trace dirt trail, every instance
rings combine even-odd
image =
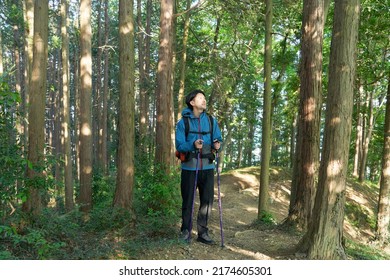
[[[260,167],[251,167],[226,173],[221,175],[221,188],[223,212],[223,223],[225,247],[221,249],[220,242],[219,217],[217,195],[217,185],[215,185],[215,198],[211,221],[209,222],[210,234],[217,244],[212,246],[193,241],[189,245],[178,242],[166,246],[144,251],[140,258],[146,260],[150,259],[159,260],[260,260],[277,259],[303,259],[303,256],[292,253],[300,238],[298,234],[291,231],[284,230],[277,226],[261,226],[254,223],[257,219]],[[371,244],[374,236],[371,221],[373,217],[379,190],[362,184],[357,184],[352,179],[347,182],[346,199],[346,205],[344,225],[344,236],[350,240],[357,243]],[[276,224],[280,224],[287,217],[291,182],[291,174],[281,168],[270,168],[270,211]],[[382,249],[390,255],[390,245]],[[196,237],[196,231],[192,235]]]
[[[146,251],[142,254],[141,259],[183,260],[209,260],[207,259],[231,260],[290,259],[296,257],[285,252],[290,249],[298,242],[299,237],[285,232],[274,227],[260,229],[252,223],[257,219],[259,184],[259,168],[247,168],[221,175],[221,190],[223,213],[223,218],[224,240],[225,247],[221,249],[221,239],[219,225],[219,217],[217,195],[217,184],[215,187],[215,200],[211,219],[209,223],[210,235],[213,237],[217,244],[213,246],[205,245],[194,240],[189,245],[180,243],[165,247]],[[284,174],[280,174],[281,171],[272,169],[271,172],[272,182],[270,186],[271,190],[271,199],[270,210],[276,222],[279,222],[286,217],[287,211],[289,192],[290,180],[281,180],[290,176]],[[196,237],[196,232],[193,232],[193,237]]]

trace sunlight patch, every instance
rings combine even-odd
[[[245,188],[245,186],[246,184],[250,186],[250,187],[254,187],[259,185],[259,181],[257,177],[255,175],[247,174],[242,174],[234,171],[233,176],[241,180],[240,183],[241,187]]]
[[[258,209],[254,207],[247,207],[246,209],[248,212],[257,213]]]
[[[225,245],[228,249],[236,253],[241,254],[246,256],[251,257],[256,260],[272,260],[272,258],[270,256],[257,252],[250,251],[243,249],[226,245]]]

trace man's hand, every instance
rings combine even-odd
[[[201,139],[199,139],[195,141],[194,144],[195,148],[198,149],[202,149],[203,145],[203,140]]]
[[[213,145],[214,143],[214,149],[218,151],[219,150],[221,145],[219,141],[218,140],[214,140]]]

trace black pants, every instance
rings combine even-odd
[[[208,170],[199,170],[198,172],[197,185],[199,192],[200,205],[197,218],[197,227],[198,235],[209,232],[207,226],[211,213],[214,196],[214,172],[213,168]],[[192,216],[192,205],[194,193],[195,179],[196,175],[196,171],[182,170],[181,177],[181,184],[182,206],[182,222],[181,231],[190,229],[190,225]]]

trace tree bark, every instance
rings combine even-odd
[[[148,108],[149,104],[148,77],[146,63],[146,43],[147,37],[149,37],[142,22],[142,5],[141,0],[137,0],[137,12],[138,34],[138,49],[140,81],[139,86],[140,103],[139,110],[139,126],[140,144],[141,156],[146,158],[147,148],[146,150],[147,145],[146,145],[148,126]]]
[[[390,74],[388,79],[387,98],[385,118],[384,137],[384,142],[382,164],[382,169],[381,176],[379,197],[378,204],[378,214],[376,228],[376,239],[382,244],[388,243],[390,234],[389,232],[390,218],[390,185]]]
[[[273,7],[272,0],[266,0],[265,42],[264,75],[264,100],[263,109],[262,132],[261,157],[260,189],[259,194],[258,219],[264,218],[262,217],[267,214],[269,208],[269,171],[271,151],[271,106],[272,92],[271,88],[272,80],[272,31]]]
[[[133,0],[119,0],[119,62],[120,72],[119,129],[118,164],[116,187],[114,200],[113,202],[114,206],[126,209],[132,211],[132,202],[134,179],[134,143],[135,139],[134,124],[134,112],[135,108],[134,99],[134,85],[135,81],[134,74],[135,67],[134,56],[134,33],[133,10]]]
[[[102,123],[103,119],[101,115],[103,110],[102,105],[103,98],[102,97],[103,88],[102,83],[103,69],[102,65],[103,43],[102,18],[102,10],[103,6],[102,4],[102,0],[99,0],[97,11],[98,14],[97,19],[98,23],[97,34],[98,46],[97,46],[96,69],[96,77],[97,75],[95,86],[95,104],[94,109],[91,113],[95,116],[93,121],[94,137],[94,144],[97,157],[95,158],[97,169],[98,167],[99,172],[102,172],[104,168],[103,166],[104,164],[103,159],[104,155],[102,153],[102,139],[103,135],[102,130],[103,125]]]
[[[62,138],[63,108],[62,104],[63,100],[63,88],[61,88],[62,80],[62,62],[61,55],[62,57],[61,49],[57,48],[55,51],[55,58],[53,62],[54,67],[53,76],[53,83],[55,90],[53,90],[53,102],[52,106],[53,112],[52,118],[53,116],[53,152],[55,156],[55,188],[56,197],[52,200],[57,208],[63,207],[65,205],[60,205],[63,201],[58,198],[63,197],[63,192],[62,183],[64,182],[63,171],[63,166],[61,158],[64,154],[64,150]],[[57,30],[57,34],[60,39],[61,35],[61,18],[57,18],[59,19],[59,27]]]
[[[24,50],[25,62],[24,76],[25,78],[24,93],[22,97],[22,107],[25,114],[24,118],[28,120],[28,112],[27,105],[29,102],[29,95],[30,89],[29,82],[29,78],[31,75],[32,69],[33,51],[34,17],[34,0],[25,0],[24,3],[25,37],[25,41],[24,42],[25,46]],[[28,141],[27,137],[28,133],[28,124],[25,122],[24,127],[25,142],[27,143]]]
[[[219,89],[218,91],[220,80],[220,67],[217,59],[218,47],[218,41],[220,33],[221,20],[221,16],[218,16],[216,20],[215,35],[214,33],[213,42],[213,46],[211,52],[211,65],[214,66],[215,70],[215,75],[212,87],[211,95],[210,93],[207,109],[208,113],[212,115],[215,115],[215,104],[219,98]]]
[[[356,103],[357,109],[356,108],[357,114],[356,112],[357,118],[356,134],[355,147],[354,164],[353,171],[353,176],[357,178],[359,177],[359,172],[360,164],[362,156],[362,149],[363,129],[363,115],[361,111],[360,93]],[[359,92],[361,87],[360,85],[359,90]]]
[[[294,166],[295,157],[296,151],[296,146],[295,141],[297,133],[297,124],[298,114],[294,114],[294,117],[291,124],[290,129],[291,138],[290,139],[290,167],[293,168]],[[292,198],[293,194],[293,192],[296,192],[296,189],[295,191],[293,187],[291,190],[291,194],[290,201],[294,201],[296,197]],[[290,202],[290,209],[292,205]]]
[[[73,183],[73,176],[72,172],[73,168],[71,152],[70,119],[70,104],[69,71],[69,51],[68,22],[68,10],[69,4],[68,0],[61,0],[61,25],[62,47],[62,68],[63,106],[63,121],[62,121],[64,156],[64,172],[65,194],[65,208],[67,212],[72,211],[74,207],[73,190],[74,192]]]
[[[369,146],[372,136],[374,125],[373,99],[373,95],[372,91],[370,91],[367,98],[366,99],[366,106],[368,113],[366,125],[363,128],[364,130],[362,142],[362,155],[359,164],[360,164],[359,169],[359,181],[362,182],[365,180],[366,174],[367,159],[369,150]]]
[[[36,179],[43,176],[42,168],[44,164],[44,149],[45,137],[44,133],[45,123],[45,101],[47,80],[46,77],[47,71],[48,45],[48,0],[35,0],[34,18],[39,20],[34,21],[33,56],[33,60],[31,76],[29,81],[31,93],[30,97],[29,118],[29,136],[28,159],[31,164],[27,169],[27,180],[26,184],[29,188],[28,199],[23,205],[23,210],[36,216],[40,214],[42,208],[40,191],[39,187],[36,183]]]
[[[245,165],[248,166],[252,166],[252,155],[254,146],[255,138],[255,122],[252,120],[250,120],[248,125],[249,127],[248,129],[247,140],[245,144]],[[256,115],[255,111],[254,113],[253,111],[253,116]]]
[[[312,218],[309,224],[308,230],[300,243],[301,250],[308,252],[308,259],[345,259],[346,255],[343,246],[343,227],[346,184],[352,117],[354,83],[355,77],[356,50],[360,9],[360,0],[336,0],[332,36],[329,73],[329,79],[325,126],[324,143],[319,175],[319,181]]]
[[[100,116],[101,118],[100,122],[101,128],[100,126],[101,133],[99,134],[100,140],[99,139],[100,144],[99,146],[101,157],[102,171],[104,175],[108,175],[108,164],[107,141],[107,133],[108,129],[107,125],[108,119],[108,106],[109,84],[109,59],[110,55],[108,46],[109,40],[109,31],[108,0],[105,0],[104,10],[105,18],[105,30],[104,34],[105,46],[103,54],[104,56],[104,80],[103,84],[102,107],[102,112]]]
[[[3,66],[3,58],[2,43],[2,33],[0,29],[0,76],[4,75],[3,74],[4,69]]]
[[[22,51],[21,53],[22,47],[21,38],[19,28],[22,24],[18,14],[9,15],[13,25],[13,49],[15,69],[14,77],[15,79],[15,91],[21,95],[23,100],[24,93],[22,85],[23,84],[22,77],[24,73],[22,63]],[[15,118],[15,126],[17,131],[19,135],[23,135],[24,131],[25,131],[24,127],[25,123],[22,118]],[[20,107],[18,104],[17,108],[13,108],[12,110],[17,110],[21,112],[21,116],[25,115],[26,104],[22,102]],[[17,9],[22,8],[22,1],[14,0],[12,2],[13,6]],[[12,137],[16,138],[16,134]]]
[[[180,64],[180,69],[179,71],[180,75],[179,88],[178,99],[178,103],[177,120],[181,119],[181,114],[184,107],[185,85],[186,66],[187,54],[187,44],[189,35],[190,19],[190,14],[191,0],[187,0],[187,3],[185,16],[184,27],[182,43],[183,45],[182,54],[182,58]]]
[[[151,67],[151,30],[152,26],[151,25],[153,10],[153,4],[152,0],[147,0],[146,15],[146,33],[147,35],[145,39],[145,72],[146,76],[147,84],[146,86],[147,90],[145,98],[145,106],[146,110],[145,115],[146,119],[145,121],[146,129],[145,133],[147,138],[150,139],[148,136],[152,135],[152,131],[154,130],[154,124],[150,125],[149,116],[150,98],[152,90],[151,81],[151,73],[150,75]],[[153,141],[145,141],[145,148],[150,157],[149,160],[150,160],[152,153],[151,154],[153,143]],[[155,119],[153,117],[153,122]],[[149,148],[149,152],[147,151]]]
[[[91,44],[92,35],[91,22],[91,0],[80,0],[80,58],[80,132],[80,149],[79,153],[80,159],[80,195],[79,199],[81,211],[88,212],[92,207],[92,142],[91,111],[92,89],[92,67]]]
[[[14,46],[13,50],[14,54],[15,72],[15,91],[21,93],[22,91],[22,85],[21,87],[22,79],[22,74],[23,72],[21,68],[20,42],[19,24],[19,19],[17,15],[15,15],[11,17],[13,24],[13,32]],[[21,3],[17,0],[13,0],[13,5],[17,8],[19,8],[20,4]],[[19,123],[17,128],[20,134],[22,132],[20,124]]]
[[[324,21],[324,0],[304,0],[303,7],[302,33],[301,50],[300,81],[300,99],[296,150],[294,167],[292,182],[292,194],[290,204],[289,213],[286,223],[295,225],[306,231],[308,223],[311,218],[312,209],[314,200],[316,179],[318,175],[320,131],[320,121],[322,93],[322,53]]]
[[[158,59],[157,81],[156,98],[157,108],[156,141],[156,151],[155,162],[166,174],[170,173],[171,166],[174,160],[172,150],[172,132],[173,128],[172,115],[172,95],[171,78],[172,66],[172,34],[173,12],[173,0],[161,0],[160,31],[159,60]]]
[[[74,161],[76,173],[75,179],[79,184],[80,178],[80,122],[80,78],[81,80],[80,74],[80,70],[79,47],[76,47],[73,61],[74,69],[74,105],[75,111],[73,119],[75,133],[74,134],[74,156],[75,160]],[[80,38],[78,36],[78,42],[80,42]],[[79,197],[77,197],[77,202],[79,202]]]

